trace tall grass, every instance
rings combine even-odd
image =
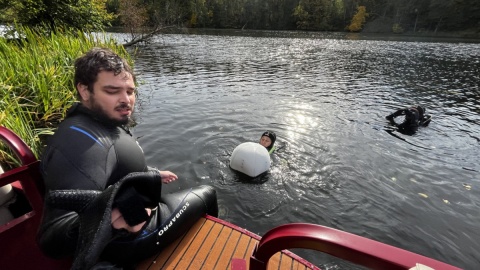
[[[30,146],[37,158],[43,149],[44,135],[52,134],[55,128],[65,115],[66,111],[76,99],[76,91],[73,86],[73,64],[75,59],[93,47],[105,47],[110,48],[131,61],[130,57],[122,45],[117,45],[116,41],[104,35],[100,38],[96,35],[73,31],[64,31],[60,30],[46,35],[25,27],[15,26],[21,38],[17,39],[9,39],[0,37],[0,125],[8,128],[17,134]],[[8,153],[4,148],[0,148],[0,163],[11,163]]]

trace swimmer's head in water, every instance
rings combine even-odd
[[[424,110],[426,109],[418,105],[417,107],[416,105],[416,108],[419,113],[419,117],[421,120],[424,116],[426,110]]]
[[[273,147],[276,140],[276,134],[272,131],[267,130],[267,131],[263,133],[260,139],[260,144],[265,147],[269,150]]]

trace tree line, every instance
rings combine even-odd
[[[137,3],[137,6],[145,8],[148,18],[147,22],[151,25],[161,23],[165,25],[176,25],[203,28],[219,28],[289,30],[340,31],[348,30],[360,6],[365,9],[365,22],[382,27],[374,27],[369,31],[403,31],[426,32],[471,30],[480,32],[480,1],[476,0],[136,0],[130,0]],[[112,8],[120,6],[121,0],[110,0],[109,3]],[[118,9],[110,11],[118,13]]]
[[[68,25],[78,29],[89,30],[97,30],[108,25],[122,25],[133,29],[143,27],[174,26],[200,28],[224,28],[278,30],[346,31],[393,32],[443,32],[468,30],[478,34],[480,30],[480,1],[476,0],[35,0],[0,0],[0,21],[7,22],[15,21],[30,25],[40,24],[51,26]]]

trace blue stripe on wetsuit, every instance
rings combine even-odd
[[[103,147],[105,146],[97,139],[92,135],[86,131],[80,128],[74,126],[70,126],[70,129],[72,129],[80,132],[86,135],[92,139],[97,143]]]

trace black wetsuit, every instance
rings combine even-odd
[[[88,109],[80,104],[76,104],[69,111],[66,117],[50,140],[44,152],[41,163],[41,169],[47,192],[54,190],[91,190],[104,191],[108,186],[112,185],[131,172],[144,172],[146,177],[150,177],[149,168],[146,164],[143,151],[127,128],[109,125],[106,121],[99,119]],[[187,193],[183,192],[181,199],[174,197],[158,202],[158,207],[153,210],[149,220],[143,229],[139,234],[118,237],[114,238],[119,244],[110,243],[105,249],[104,254],[112,254],[112,256],[107,256],[107,260],[116,260],[131,263],[151,254],[152,246],[158,245],[158,233],[161,225],[169,219]],[[63,210],[50,206],[46,202],[38,237],[39,245],[46,255],[56,258],[74,255],[79,237],[79,216],[76,212]],[[213,205],[211,211],[190,207],[195,212],[194,216],[201,211],[200,216],[206,212],[212,215],[217,215],[216,194],[204,195],[210,197]],[[139,241],[148,242],[148,246],[135,251]],[[199,197],[203,200],[204,196],[196,194],[195,198]],[[198,204],[208,205],[204,201]]]
[[[109,126],[94,117],[90,110],[79,104],[75,104],[69,111],[66,118],[59,126],[55,134],[49,141],[41,160],[41,169],[47,191],[67,189],[94,190],[102,191],[109,185],[114,183],[130,172],[146,171],[147,169],[143,152],[128,130],[114,126]],[[76,212],[53,209],[46,205],[39,235],[39,243],[44,252],[51,257],[63,257],[74,253],[78,236],[78,216]]]
[[[393,113],[387,116],[386,119],[389,120],[392,125],[396,126],[399,132],[406,134],[411,134],[415,133],[418,128],[423,117],[415,107],[410,107],[412,108],[408,108],[400,109]],[[405,119],[402,123],[398,124],[393,119],[401,115],[405,115]]]

